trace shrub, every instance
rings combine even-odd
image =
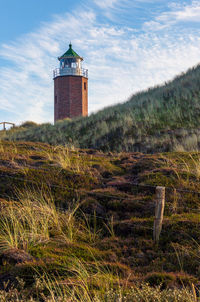
[[[38,124],[32,121],[27,121],[23,123],[19,126],[25,128],[30,128],[40,126]]]
[[[145,278],[145,282],[149,283],[152,286],[160,286],[158,285],[162,284],[162,287],[165,288],[169,286],[174,284],[176,280],[176,275],[172,274],[174,273],[169,273],[163,272],[165,273],[159,272],[152,272],[154,273],[149,273]]]

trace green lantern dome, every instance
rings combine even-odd
[[[72,48],[72,44],[70,42],[69,47],[69,49],[60,57],[58,58],[59,60],[67,58],[75,58],[83,60],[83,58],[78,55]]]

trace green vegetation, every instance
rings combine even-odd
[[[54,125],[48,124],[27,126],[25,127],[21,126],[6,132],[1,131],[1,138],[8,140],[21,140],[19,141],[45,142],[54,145],[62,144],[79,148],[91,148],[106,151],[116,152],[129,151],[149,153],[175,151],[186,151],[199,150],[200,140],[200,81],[200,65],[168,83],[163,86],[159,86],[137,94],[132,96],[128,102],[107,108],[97,113],[85,118],[80,118],[73,120],[65,120],[58,122]]]
[[[200,152],[176,152],[147,155],[139,153],[108,154],[93,150],[79,150],[74,148],[27,142],[0,142],[0,172],[1,176],[0,191],[0,301],[57,301],[104,302],[119,301],[141,302],[194,301],[194,286],[198,292],[200,276],[199,240],[200,236],[200,207],[199,194],[190,191],[200,192],[199,172]],[[155,185],[167,186],[165,214],[160,240],[157,246],[152,240],[153,235]]]
[[[94,302],[92,301],[99,302],[195,302],[192,292],[186,289],[177,289],[169,290],[171,289],[161,290],[159,286],[153,288],[146,284],[138,285],[127,290],[126,291],[121,287],[114,291],[112,287],[103,294],[98,294],[97,292],[93,295],[89,294],[87,286],[85,288],[85,284],[80,282],[79,288],[77,285],[76,290],[71,289],[71,285],[59,285],[55,280],[54,282],[48,278],[47,279],[45,275],[40,278],[36,278],[35,282],[32,288],[32,292],[36,292],[31,298],[23,288],[23,281],[19,279],[19,284],[18,286],[19,290],[15,290],[11,289],[7,292],[3,291],[0,291],[0,298],[2,302],[13,302],[17,301],[26,302],[36,302],[40,301],[51,302]],[[39,295],[41,289],[45,289],[47,295]]]
[[[0,188],[0,301],[21,301],[112,302],[187,302],[194,302],[196,293],[200,292],[200,199],[200,154],[199,150],[200,142],[200,65],[163,86],[157,87],[135,95],[126,103],[107,108],[86,118],[59,121],[54,126],[50,124],[39,125],[29,121],[7,131],[0,131],[0,173],[1,177]],[[166,201],[163,225],[159,245],[153,242],[153,231],[155,204],[155,186],[166,186]]]

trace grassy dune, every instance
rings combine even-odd
[[[105,151],[118,152],[124,151],[149,153],[175,151],[192,151],[199,150],[200,142],[200,66],[198,66],[177,77],[172,81],[165,84],[134,95],[125,103],[110,107],[88,117],[71,120],[66,120],[58,122],[54,125],[48,124],[37,125],[31,122],[27,123],[10,131],[0,133],[2,139],[38,142],[43,142],[55,145],[61,144],[81,148],[91,148]]]
[[[0,208],[0,295],[1,301],[131,301],[164,301],[194,301],[194,295],[192,291],[192,284],[198,289],[200,277],[199,245],[200,233],[199,194],[193,192],[200,192],[200,152],[178,152],[147,155],[139,153],[104,153],[89,149],[81,150],[38,143],[25,143],[1,142],[0,149]],[[165,216],[159,245],[154,244],[152,237],[155,205],[154,201],[156,185],[167,186]]]

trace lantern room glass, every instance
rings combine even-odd
[[[81,69],[82,67],[81,60],[78,58],[64,58],[60,60],[60,67],[61,69],[66,68],[74,68]]]

